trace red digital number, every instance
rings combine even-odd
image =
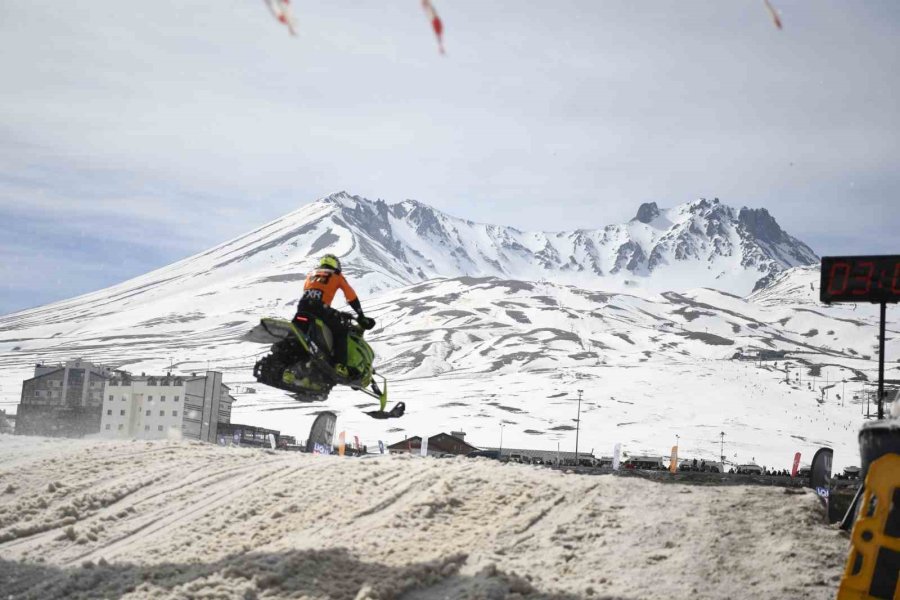
[[[830,272],[828,286],[828,294],[838,296],[842,294],[846,291],[849,281],[849,277],[851,270],[849,264],[845,262],[835,262],[832,266]],[[839,280],[838,269],[843,269],[842,285],[838,286]]]
[[[891,289],[894,294],[900,295],[900,261],[895,266],[892,282]]]
[[[872,277],[874,270],[874,263],[870,261],[862,261],[858,263],[858,267],[868,270],[864,275],[854,275],[852,279],[857,280],[861,280],[865,287],[861,289],[855,287],[851,290],[851,294],[857,296],[862,296],[867,294],[871,291]]]

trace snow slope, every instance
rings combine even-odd
[[[510,227],[480,224],[454,218],[413,200],[391,205],[340,192],[313,203],[224,244],[116,286],[57,303],[0,317],[0,331],[13,332],[45,324],[73,325],[102,317],[138,325],[142,314],[150,311],[156,318],[185,323],[197,321],[199,317],[238,313],[255,314],[296,303],[301,283],[316,257],[328,251],[341,256],[346,272],[364,296],[438,277],[487,276],[534,281],[543,279],[594,289],[648,289],[655,292],[707,286],[742,295],[750,292],[760,279],[795,266],[818,262],[812,250],[783,231],[765,210],[734,209],[717,201],[697,200],[663,211],[645,204],[630,223],[569,232],[522,232]]]
[[[452,598],[639,598],[643,599],[832,598],[846,557],[847,539],[824,524],[813,493],[788,494],[781,488],[741,487],[692,487],[611,476],[573,476],[538,468],[480,460],[397,457],[346,459],[175,442],[139,443],[41,439],[0,435],[0,575],[4,596],[50,600],[58,598],[289,598],[366,600]]]

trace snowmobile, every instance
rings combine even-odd
[[[290,392],[296,400],[307,402],[324,401],[334,385],[346,385],[378,400],[380,405],[379,410],[365,413],[374,418],[383,419],[401,417],[405,411],[405,404],[400,402],[389,411],[385,410],[387,402],[387,380],[373,369],[374,351],[364,339],[364,330],[352,314],[340,312],[341,320],[348,331],[347,348],[347,364],[349,376],[344,378],[334,368],[332,359],[333,337],[331,330],[321,319],[309,314],[299,314],[292,320],[265,318],[244,336],[244,340],[259,343],[272,343],[271,352],[255,363],[253,373],[257,381],[263,384]],[[376,378],[381,378],[382,386],[378,385]]]

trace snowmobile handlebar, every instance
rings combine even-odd
[[[355,314],[342,311],[337,311],[342,320],[349,324],[355,321],[358,326],[364,330],[369,330],[375,327],[375,320],[369,317],[357,315]]]

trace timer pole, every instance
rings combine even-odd
[[[878,396],[878,420],[884,419],[883,400],[884,390],[885,335],[886,303],[882,302],[880,305],[880,327],[879,350],[879,373]]]

